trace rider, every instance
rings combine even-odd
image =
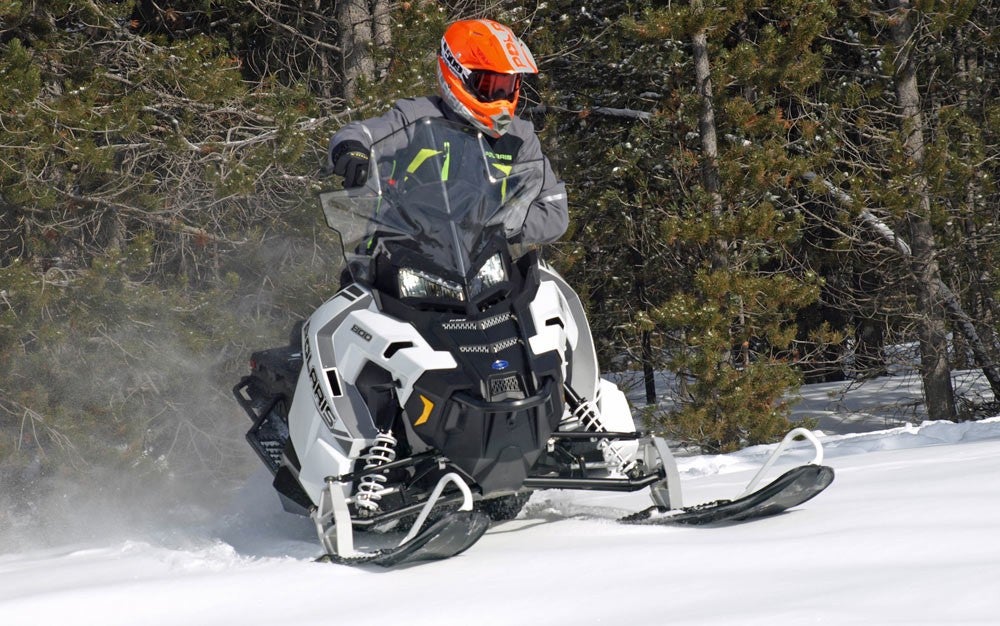
[[[568,208],[565,184],[556,177],[548,160],[543,154],[532,123],[515,115],[523,74],[537,74],[537,66],[528,48],[508,27],[486,18],[453,22],[444,32],[438,57],[439,96],[399,99],[389,111],[378,117],[348,124],[331,137],[327,167],[344,178],[346,188],[363,186],[369,173],[369,153],[372,145],[422,118],[439,117],[468,125],[484,134],[492,151],[485,156],[498,163],[516,164],[542,161],[544,177],[541,188],[528,210],[520,234],[520,241],[527,244],[552,242],[563,236],[568,224]],[[543,270],[544,280],[555,285],[562,295],[580,332],[577,347],[573,351],[570,384],[579,403],[560,430],[584,413],[595,430],[632,431],[634,427],[626,398],[613,384],[598,381],[597,361],[585,313],[579,298],[558,274],[548,268]],[[636,441],[603,445],[602,449],[614,467],[627,468],[636,448]],[[345,269],[344,282],[351,277]],[[600,416],[609,407],[608,415]]]
[[[347,124],[331,137],[327,167],[344,178],[344,187],[356,187],[365,184],[369,168],[370,146],[420,118],[439,117],[468,124],[485,134],[492,150],[491,158],[511,163],[542,160],[544,164],[544,180],[540,191],[528,210],[521,234],[522,243],[545,243],[555,241],[565,232],[568,222],[568,209],[565,185],[556,177],[548,160],[543,154],[532,123],[515,115],[523,74],[537,74],[537,66],[528,48],[508,27],[488,19],[455,21],[444,32],[438,57],[439,96],[420,97],[399,100],[389,111],[378,117]]]

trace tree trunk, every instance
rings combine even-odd
[[[360,81],[365,79],[370,80],[374,77],[374,63],[371,52],[373,43],[372,15],[368,0],[341,0],[337,9],[337,16],[340,29],[340,45],[342,52],[343,97],[349,102],[356,101]]]
[[[693,51],[696,80],[701,103],[699,118],[699,132],[702,148],[702,181],[711,196],[713,213],[717,215],[722,212],[722,200],[719,192],[720,188],[719,173],[717,167],[718,154],[716,125],[714,116],[713,91],[707,47],[707,34],[702,30],[693,36]]]
[[[331,100],[334,96],[333,87],[335,83],[335,66],[330,51],[319,49],[316,53],[316,61],[315,65],[317,76],[312,77],[310,84],[314,92],[327,101]],[[316,18],[310,21],[310,29],[309,33],[314,40],[321,40],[327,32],[332,32],[330,23],[331,11],[324,7],[324,0],[313,0],[312,10],[318,16],[322,16],[327,19]]]
[[[699,132],[702,150],[701,176],[703,184],[710,196],[712,214],[717,218],[722,215],[723,205],[720,189],[721,185],[717,162],[718,158],[717,133],[714,113],[713,94],[706,31],[702,28],[692,36],[692,45],[696,82],[701,102],[699,117]],[[728,243],[721,239],[717,241],[712,263],[714,269],[722,269],[728,265],[727,255]],[[701,0],[695,0],[692,5],[698,14],[704,11]]]
[[[646,330],[641,332],[641,345],[643,368],[643,372],[645,396],[647,405],[654,405],[657,400],[655,377],[655,370],[653,365],[652,336],[651,331]]]
[[[373,39],[376,49],[384,52],[389,50],[392,44],[391,0],[372,0]],[[377,77],[380,78],[388,71],[391,60],[390,54],[384,54],[375,69]]]
[[[701,28],[692,35],[692,49],[697,89],[701,103],[699,114],[699,134],[702,148],[701,173],[702,183],[710,198],[710,211],[716,220],[721,219],[724,210],[722,197],[720,192],[721,184],[718,162],[717,130],[714,113],[713,92],[706,28]],[[718,236],[714,241],[710,259],[712,271],[723,271],[729,268],[728,241]],[[700,15],[704,12],[703,0],[693,0],[692,5],[695,12]],[[722,360],[732,363],[734,357],[733,350],[728,350]],[[730,347],[735,343],[731,325],[729,331]]]
[[[650,306],[647,294],[647,284],[644,270],[647,260],[643,248],[644,237],[637,230],[631,241],[631,259],[632,265],[639,273],[634,283],[633,290],[635,299],[634,306],[646,316],[650,314]],[[657,399],[655,377],[655,368],[652,340],[652,331],[648,328],[641,328],[640,333],[640,356],[642,364],[645,395],[647,405],[654,405]],[[638,207],[633,207],[633,224],[641,224],[641,218]]]
[[[905,153],[911,164],[914,174],[910,177],[912,193],[915,197],[915,204],[907,215],[912,250],[911,267],[913,273],[915,293],[920,313],[917,323],[920,347],[920,369],[924,390],[924,396],[929,418],[951,420],[957,416],[947,352],[947,332],[942,290],[944,286],[936,258],[935,238],[931,222],[931,210],[927,176],[923,173],[924,161],[924,135],[915,63],[913,56],[914,13],[909,0],[892,0],[893,15],[889,21],[893,42],[899,49],[894,83],[900,113]]]

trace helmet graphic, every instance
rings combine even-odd
[[[477,128],[494,137],[499,137],[509,129],[518,99],[522,74],[535,74],[539,70],[528,48],[508,27],[488,19],[455,21],[446,30],[442,39],[438,62],[439,87],[442,97],[449,106]]]

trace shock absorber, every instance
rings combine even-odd
[[[379,502],[387,489],[385,484],[389,478],[383,473],[374,472],[366,474],[360,478],[355,501],[358,509],[371,515],[379,511]],[[397,440],[390,431],[378,433],[372,445],[363,456],[365,471],[372,470],[395,460]]]
[[[567,401],[572,414],[580,423],[585,431],[599,433],[608,432],[602,421],[596,402],[585,400],[581,397],[570,387],[566,384],[565,389]],[[603,438],[597,444],[608,467],[618,471],[621,475],[627,475],[636,465],[636,460],[627,458],[615,441]]]

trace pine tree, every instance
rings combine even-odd
[[[634,28],[645,37],[691,42],[690,87],[681,100],[691,164],[700,167],[688,175],[687,206],[683,206],[666,235],[689,249],[684,271],[689,276],[653,314],[671,340],[671,369],[678,373],[677,407],[657,419],[672,435],[717,451],[770,440],[788,428],[786,398],[801,378],[795,367],[796,313],[817,299],[818,278],[790,253],[800,238],[803,221],[795,200],[800,175],[827,157],[823,150],[798,150],[815,130],[801,114],[802,102],[820,78],[824,49],[817,40],[833,10],[829,4],[784,3],[780,6],[751,3],[695,3],[648,11]]]

